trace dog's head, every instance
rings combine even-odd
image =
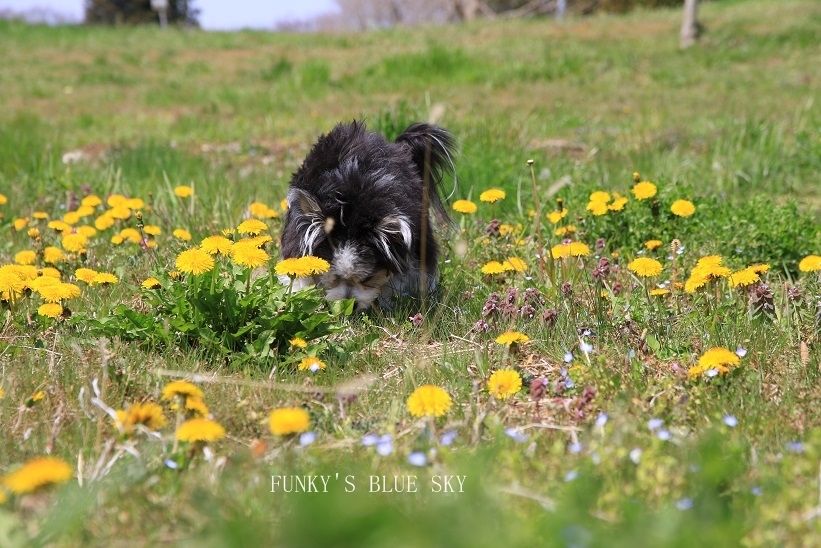
[[[392,143],[377,133],[367,132],[361,123],[340,125],[319,139],[292,180],[287,199],[289,207],[282,238],[282,257],[314,255],[329,261],[332,268],[317,281],[325,289],[330,300],[355,297],[358,308],[368,308],[378,297],[386,297],[393,279],[420,268],[435,272],[436,248],[427,218],[427,204],[436,206],[444,212],[434,186],[442,165],[431,160],[447,154],[453,139],[443,130],[428,125],[430,138],[423,146],[431,148],[439,139],[444,152],[422,154],[407,141],[409,135],[416,137],[418,148],[422,132],[409,133],[414,125]],[[416,162],[420,157],[428,163],[420,167]],[[422,245],[424,225],[426,245]]]

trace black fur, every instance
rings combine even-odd
[[[284,223],[281,252],[283,259],[311,254],[327,260],[333,265],[331,272],[314,281],[328,290],[329,298],[343,298],[353,293],[362,309],[372,304],[354,289],[357,284],[368,291],[379,288],[381,301],[389,300],[391,293],[414,291],[409,285],[430,289],[436,281],[438,248],[429,214],[431,208],[440,222],[448,222],[448,215],[439,194],[443,173],[453,167],[451,159],[455,145],[453,136],[441,127],[422,123],[413,124],[391,143],[378,133],[367,131],[362,122],[337,125],[329,134],[320,137],[292,178],[288,198],[289,207]],[[347,284],[345,290],[332,290],[341,284]]]

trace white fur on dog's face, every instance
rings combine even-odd
[[[326,298],[331,301],[351,298],[355,298],[357,309],[362,310],[370,308],[374,301],[380,297],[383,287],[391,277],[386,269],[373,270],[372,265],[361,260],[362,253],[355,244],[349,242],[335,250],[331,264],[331,270],[320,277],[319,286],[326,288]]]

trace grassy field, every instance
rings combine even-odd
[[[0,21],[0,232],[0,546],[58,545],[521,546],[727,546],[818,545],[821,541],[818,461],[821,456],[821,273],[821,77],[821,5],[812,0],[726,0],[701,6],[705,37],[685,53],[677,49],[680,12],[667,10],[564,21],[497,21],[427,29],[395,29],[356,35],[298,35],[29,26]],[[442,291],[428,300],[402,299],[393,309],[352,314],[347,303],[328,307],[315,289],[292,294],[273,277],[287,182],[318,135],[354,117],[393,138],[414,120],[434,120],[460,140],[455,196],[477,204],[475,214],[452,213],[458,227],[443,235]],[[223,233],[234,251],[196,275],[186,253]],[[422,385],[437,385],[438,417],[421,416],[412,394]],[[250,247],[265,249],[262,269],[244,255],[243,239],[267,235]],[[293,478],[318,477],[315,492],[285,492]],[[185,397],[188,385],[168,385],[181,378],[192,382],[203,398]],[[495,204],[479,198],[492,187],[506,192]],[[321,360],[324,370],[299,369],[309,355]],[[511,331],[529,339],[504,345],[496,339]],[[291,431],[272,410],[290,408]],[[31,460],[47,455],[59,458],[32,469]],[[682,199],[695,206],[693,215],[681,214]],[[540,265],[538,242],[551,252]]]

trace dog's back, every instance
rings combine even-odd
[[[391,143],[378,133],[367,131],[361,122],[337,125],[329,134],[320,137],[291,181],[288,197],[289,206],[282,237],[282,258],[317,255],[331,263],[331,271],[316,280],[307,280],[303,283],[317,283],[327,290],[329,300],[356,297],[358,308],[367,308],[378,298],[384,305],[394,292],[416,292],[431,289],[436,283],[438,250],[428,213],[431,207],[439,220],[445,222],[449,218],[438,191],[443,173],[452,166],[454,139],[445,129],[427,124],[413,124]]]

